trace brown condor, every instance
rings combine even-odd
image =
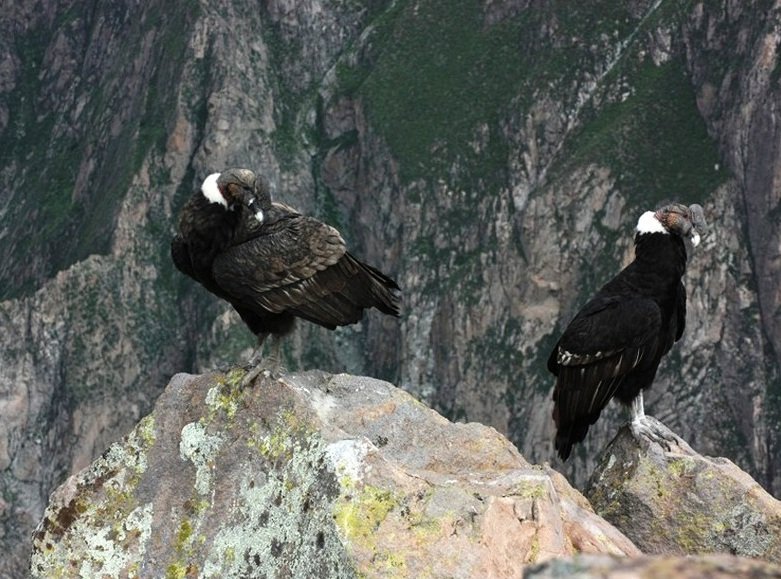
[[[229,302],[258,339],[258,348],[251,363],[257,364],[264,339],[270,334],[280,337],[291,331],[297,317],[330,329],[358,322],[366,309],[374,307],[386,314],[399,317],[401,300],[399,287],[394,280],[373,267],[361,262],[348,252],[344,240],[336,229],[313,218],[302,215],[289,206],[272,200],[268,183],[264,178],[247,169],[233,168],[209,176],[181,210],[178,233],[171,242],[171,254],[176,267],[215,295]],[[274,363],[278,364],[279,340],[274,340]]]

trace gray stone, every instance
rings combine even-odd
[[[640,555],[628,539],[595,515],[585,499],[554,471],[528,464],[508,440],[489,426],[451,423],[407,394],[385,382],[367,378],[313,372],[259,380],[244,391],[237,386],[244,372],[236,369],[225,375],[175,376],[149,416],[85,470],[73,476],[55,492],[33,539],[32,574],[36,577],[64,576],[335,577],[427,576],[432,577],[517,577],[524,565],[578,552]]]
[[[597,512],[620,529],[646,553],[675,554],[726,553],[781,562],[781,502],[774,498],[747,474],[727,459],[702,456],[682,441],[668,450],[655,443],[637,440],[628,427],[624,427],[604,452],[592,477],[586,494]]]
[[[736,577],[747,579],[781,578],[781,567],[767,562],[726,555],[711,555],[680,557],[654,557],[620,558],[602,555],[578,555],[571,558],[553,560],[524,569],[523,579],[704,579],[732,579]]]

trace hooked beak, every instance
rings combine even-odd
[[[689,207],[690,219],[692,225],[692,229],[690,233],[690,238],[692,243],[695,247],[700,243],[701,239],[700,234],[705,232],[707,228],[707,224],[702,206],[698,204],[693,204]]]
[[[260,208],[259,203],[253,193],[247,190],[243,190],[241,196],[241,201],[253,214],[258,222],[262,225],[265,216],[263,210]]]

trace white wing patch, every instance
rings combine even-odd
[[[578,365],[590,363],[600,360],[605,357],[609,357],[615,354],[616,350],[607,352],[599,351],[588,354],[578,354],[570,352],[559,347],[557,354],[557,363],[563,366]]]

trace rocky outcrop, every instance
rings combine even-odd
[[[574,557],[570,559],[554,560],[534,566],[524,571],[523,579],[569,579],[575,577],[579,579],[650,579],[664,578],[687,579],[729,579],[740,577],[761,579],[781,578],[781,567],[767,562],[722,555],[679,557],[642,557],[629,559],[604,556],[583,556]]]
[[[489,426],[451,423],[392,385],[378,380],[315,372],[260,379],[249,389],[238,388],[242,369],[223,374],[175,376],[148,416],[121,442],[115,444],[87,469],[73,476],[55,492],[33,540],[32,571],[34,576],[264,577],[283,576],[306,577],[517,577],[525,565],[576,553],[639,555],[637,547],[595,514],[581,495],[553,470],[529,465],[510,442]]]
[[[635,438],[628,426],[623,428],[603,453],[586,494],[597,512],[631,538],[645,553],[690,554],[718,552],[768,560],[781,564],[781,502],[773,498],[753,479],[727,459],[705,457],[695,452],[681,439],[668,450],[656,443]]]

